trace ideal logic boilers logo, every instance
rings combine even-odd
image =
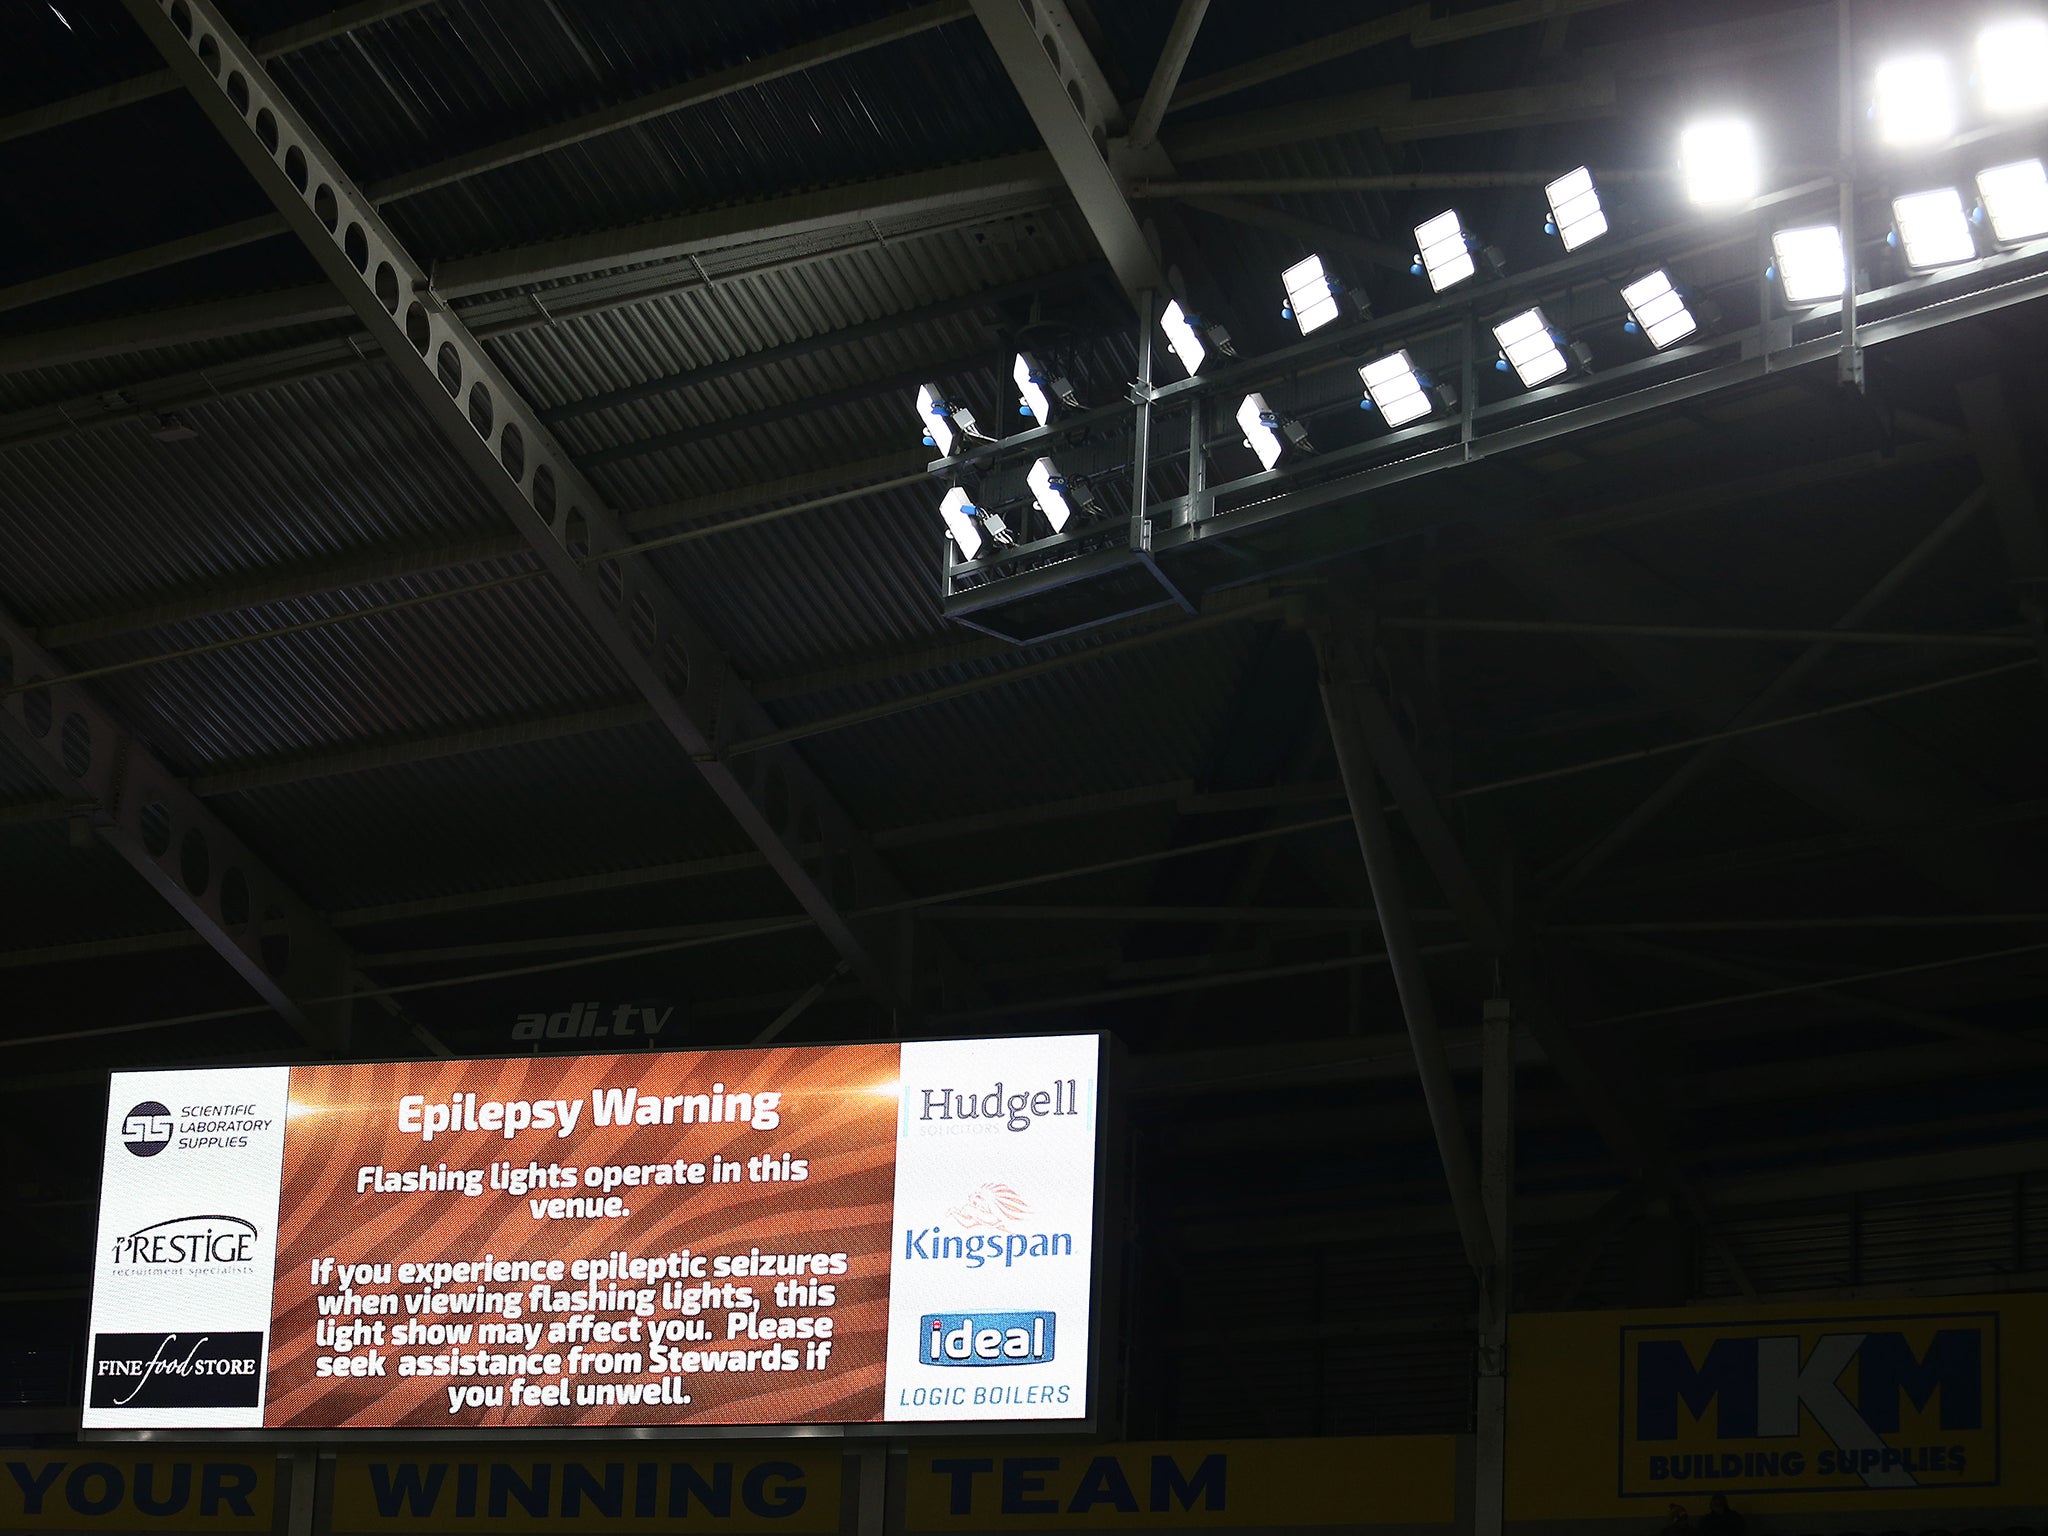
[[[1992,1485],[1999,1481],[1998,1317],[1990,1313],[1964,1313],[1622,1328],[1622,1406],[1619,1491],[1623,1497],[1668,1497],[1716,1492],[1750,1494],[1866,1488],[1948,1488]]]
[[[933,1366],[994,1367],[1042,1364],[1053,1360],[1056,1340],[1056,1314],[1051,1311],[1010,1311],[973,1314],[953,1313],[924,1314],[920,1320],[920,1363]]]
[[[127,1151],[136,1157],[156,1157],[174,1144],[178,1149],[247,1149],[252,1134],[268,1130],[273,1122],[257,1115],[258,1106],[250,1103],[219,1103],[182,1106],[175,1111],[162,1103],[150,1100],[137,1103],[122,1119],[120,1136]]]
[[[110,1247],[114,1273],[156,1273],[201,1274],[252,1271],[259,1234],[255,1224],[241,1217],[222,1214],[203,1214],[164,1219],[115,1238]]]
[[[97,1333],[89,1401],[94,1408],[254,1407],[259,1401],[263,1334],[256,1332],[189,1332]]]

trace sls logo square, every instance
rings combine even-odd
[[[1048,1310],[965,1314],[925,1314],[920,1321],[920,1363],[937,1366],[992,1367],[1042,1364],[1053,1360],[1056,1337],[1056,1314]]]

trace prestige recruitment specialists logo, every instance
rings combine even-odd
[[[252,1271],[260,1232],[255,1224],[242,1217],[217,1213],[168,1218],[113,1239],[111,1257],[115,1273],[167,1273],[198,1274]]]

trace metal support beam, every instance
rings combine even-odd
[[[1545,24],[1557,18],[1616,4],[1622,0],[1507,0],[1503,3],[1441,16],[1433,4],[1417,4],[1179,85],[1168,109],[1176,111],[1278,79],[1367,48],[1406,38],[1415,47],[1435,46],[1528,25]]]
[[[1381,803],[1381,792],[1361,712],[1361,701],[1373,692],[1364,659],[1349,636],[1327,633],[1319,637],[1322,699],[1404,1016],[1467,1261],[1477,1275],[1486,1275],[1498,1259],[1416,936],[1396,852]]]
[[[1168,290],[1158,263],[1107,159],[1110,138],[1121,126],[1121,109],[1062,0],[972,0],[973,9],[1077,203],[1135,309],[1142,293]]]
[[[1481,1279],[1477,1336],[1473,1536],[1500,1536],[1503,1529],[1506,1443],[1507,1327],[1512,1301],[1512,1201],[1515,1172],[1515,1113],[1516,1063],[1509,1001],[1496,997],[1485,1003],[1481,1027],[1481,1180],[1483,1201],[1495,1251],[1495,1264]]]
[[[1653,791],[1565,867],[1545,893],[1544,908],[1551,911],[1639,832],[1735,748],[1733,740],[1705,747],[1684,762]],[[1980,487],[1920,539],[1842,614],[1833,628],[1850,633],[1866,622],[1912,580],[1984,506],[1988,494]],[[1830,635],[1817,638],[1728,722],[1731,727],[1740,727],[1765,718],[1830,656],[1837,639]]]
[[[2044,665],[2048,670],[2048,529],[2012,423],[2003,383],[1995,375],[1963,381],[1956,387],[1970,437],[1982,467],[1996,522],[2014,580],[2016,604]]]
[[[0,144],[97,116],[178,90],[177,76],[166,68],[0,118]],[[253,39],[252,45],[260,58],[268,60],[395,18],[428,4],[433,0],[360,0],[354,4],[337,7],[308,21]]]
[[[1178,84],[1210,0],[1181,0],[1144,96],[1131,119],[1126,143],[1133,149],[1143,149],[1156,139],[1159,127]]]
[[[900,889],[803,759],[788,749],[758,753],[742,768],[723,760],[723,740],[770,724],[765,711],[742,690],[712,637],[642,555],[619,555],[631,536],[473,335],[446,307],[429,271],[412,258],[209,0],[123,0],[127,7],[392,360],[394,369],[550,573],[555,582],[830,943],[873,988],[892,1004],[909,1002],[845,915],[846,906],[893,897]],[[804,858],[799,845],[816,845],[822,854]],[[592,557],[611,557],[593,571],[584,562]]]
[[[18,747],[78,815],[87,817],[100,840],[121,856],[310,1046],[329,1051],[345,1048],[349,1037],[348,1003],[300,1004],[299,998],[333,998],[351,988],[349,952],[323,916],[280,878],[180,782],[143,742],[129,733],[81,685],[58,682],[25,691],[7,691],[17,683],[60,676],[64,669],[10,617],[0,613],[0,735]]]

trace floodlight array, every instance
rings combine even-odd
[[[1327,273],[1320,256],[1311,255],[1285,270],[1281,278],[1288,298],[1283,316],[1294,320],[1302,334],[1306,335],[1340,317],[1343,284]]]
[[[1471,241],[1456,210],[1449,210],[1415,227],[1416,269],[1427,276],[1433,291],[1440,292],[1472,277],[1478,272]]]
[[[1044,514],[1054,533],[1062,532],[1073,516],[1074,507],[1068,496],[1069,484],[1050,458],[1041,455],[1027,473],[1027,483],[1037,507]]]
[[[1833,224],[1786,228],[1773,232],[1774,269],[1789,303],[1812,304],[1842,297],[1846,286],[1846,265],[1840,230]]]
[[[1977,173],[1976,182],[1981,206],[1998,243],[2006,246],[2048,236],[2048,170],[2039,158],[1989,167]]]
[[[1436,403],[1424,379],[1415,367],[1407,351],[1401,350],[1360,367],[1359,372],[1370,402],[1390,427],[1399,427],[1430,414]]]
[[[1550,227],[1559,237],[1568,253],[1607,232],[1608,222],[1589,168],[1582,166],[1547,184],[1545,190],[1550,213]]]
[[[1987,250],[2048,242],[2048,161],[2035,156],[1976,169],[1972,188],[1938,184],[1894,195],[1892,243],[1912,272],[1932,272],[1978,259],[1982,227]],[[1874,138],[1904,158],[1927,146],[1952,156],[1975,138],[1956,139],[1966,108],[1951,59],[1925,49],[1880,60],[1871,79],[1870,114]],[[1967,77],[1981,118],[2048,113],[2048,19],[2031,16],[1993,22],[1980,30]],[[1763,160],[1756,128],[1740,116],[1718,114],[1689,123],[1678,137],[1678,165],[1689,200],[1704,208],[1753,202],[1763,187]],[[1770,271],[1789,306],[1815,306],[1842,300],[1854,279],[1855,257],[1834,222],[1816,222],[1773,229]],[[1619,286],[1629,331],[1661,353],[1720,323],[1712,303],[1697,303],[1669,270],[1658,266]],[[1493,323],[1502,368],[1533,389],[1590,366],[1590,350],[1558,329],[1538,304]],[[1416,224],[1413,269],[1437,294],[1501,270],[1500,252],[1474,236],[1454,207]],[[1400,348],[1358,366],[1364,400],[1392,428],[1406,427],[1456,403]],[[1366,305],[1315,253],[1281,272],[1286,317],[1307,337]],[[1571,253],[1610,232],[1610,214],[1593,171],[1583,164],[1545,183],[1549,232]],[[1268,472],[1309,447],[1306,430],[1256,392],[1243,397],[1235,418],[1244,440]],[[1171,300],[1157,319],[1168,348],[1192,378],[1214,354],[1235,356],[1227,331]],[[1026,476],[1033,503],[1057,534],[1095,504],[1085,485],[1066,480],[1050,457],[1039,457]],[[1015,542],[1001,519],[956,488],[948,493],[941,513],[963,560],[975,560],[991,545]],[[1076,400],[1066,379],[1051,379],[1029,353],[1019,353],[1012,368],[1023,412],[1044,428]],[[928,441],[949,455],[961,434],[981,436],[968,412],[926,385],[917,398]]]
[[[1957,125],[1957,104],[1947,62],[1937,53],[1916,53],[1896,56],[1880,63],[1876,71],[1874,112],[1881,141],[1891,146],[1916,146],[1937,143],[1954,135]]]
[[[1898,196],[1893,203],[1895,226],[1909,268],[1924,270],[1972,260],[1977,255],[1969,218],[1958,191],[1952,187],[1940,187],[1928,191]]]
[[[1664,270],[1658,269],[1624,286],[1620,292],[1635,327],[1660,351],[1693,334],[1699,324]]]

